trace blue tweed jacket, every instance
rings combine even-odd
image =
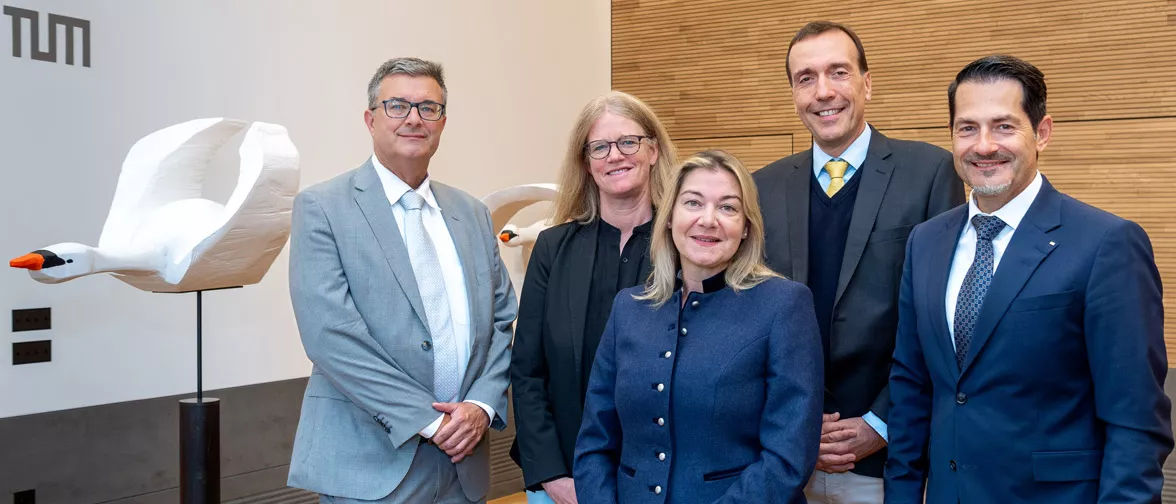
[[[577,441],[573,473],[580,503],[804,503],[803,489],[814,468],[818,454],[823,396],[823,359],[811,292],[802,284],[776,277],[738,294],[725,284],[722,273],[704,282],[704,293],[693,292],[682,304],[680,289],[664,306],[654,309],[650,303],[633,299],[640,286],[619,292],[596,356],[587,393],[583,423]]]

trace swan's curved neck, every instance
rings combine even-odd
[[[124,272],[132,271],[151,272],[160,272],[162,264],[158,253],[144,252],[124,252],[95,249],[91,249],[90,252],[93,259],[92,268],[93,273]]]

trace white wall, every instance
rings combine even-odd
[[[11,18],[0,15],[0,257],[7,259],[64,240],[96,245],[126,152],[137,139],[159,128],[194,118],[226,116],[285,124],[301,154],[303,188],[359,165],[372,151],[362,119],[367,81],[379,65],[391,56],[414,55],[444,63],[449,91],[449,118],[440,149],[432,164],[432,175],[480,197],[500,188],[528,182],[553,182],[572,120],[586,100],[607,90],[610,82],[609,1],[555,2],[544,0],[394,2],[390,1],[226,0],[195,2],[52,0],[0,0],[0,4],[40,11],[43,48],[47,12],[91,20],[92,67],[82,68],[80,46],[75,67],[64,64],[64,47],[59,48],[59,64],[28,58],[28,24],[24,23],[24,58],[11,57]],[[58,285],[37,284],[22,270],[0,268],[0,418],[195,391],[195,294],[146,294],[108,276],[89,276]],[[310,370],[296,330],[287,292],[287,254],[285,250],[260,285],[204,294],[205,389],[214,389],[306,376]],[[54,327],[49,331],[12,333],[8,321],[11,309],[52,307]],[[49,338],[53,343],[52,363],[11,366],[11,343]],[[233,149],[206,195],[227,199],[235,172]]]

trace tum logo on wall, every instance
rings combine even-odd
[[[65,39],[65,65],[75,65],[75,32],[80,30],[82,42],[82,66],[90,68],[90,21],[51,13],[48,14],[48,49],[42,50],[41,46],[39,13],[32,10],[9,6],[3,6],[3,14],[11,18],[12,34],[12,57],[22,58],[23,52],[23,20],[29,20],[29,53],[32,60],[51,62],[58,62],[58,27],[64,27]]]

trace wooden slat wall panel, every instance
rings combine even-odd
[[[675,145],[682,160],[694,153],[709,149],[723,149],[738,158],[749,170],[754,171],[769,163],[789,155],[793,153],[793,135],[776,135],[760,137],[739,137],[708,139],[693,139],[677,141]],[[806,142],[812,141],[805,135]]]
[[[941,127],[910,129],[892,129],[880,130],[889,137],[907,140],[920,141],[939,146],[949,151],[952,151],[952,145],[950,132],[946,126]]]
[[[922,127],[947,123],[946,86],[965,63],[985,54],[1008,51],[1035,63],[1046,73],[1050,87],[1051,112],[1059,120],[1176,116],[1176,50],[1176,2],[1165,0],[1079,0],[1062,3],[1046,0],[975,3],[961,0],[852,0],[833,4],[774,0],[682,1],[613,0],[613,87],[636,94],[656,108],[676,139],[794,133],[802,128],[794,113],[783,63],[789,39],[807,20],[831,19],[849,24],[862,36],[870,62],[875,94],[868,116],[876,127],[888,129]]]
[[[1171,161],[1176,157],[1176,117],[1163,119],[1065,123],[1056,125],[1051,143],[1041,155],[1041,172],[1060,190],[1085,202],[1139,223],[1149,234],[1164,285],[1165,319],[1165,334],[1168,345],[1170,365],[1176,365],[1176,247],[1176,168]]]
[[[1053,142],[1042,156],[1042,170],[1061,191],[1141,224],[1150,235],[1166,288],[1166,330],[1170,364],[1176,361],[1176,173],[1176,85],[1176,0],[1079,0],[1064,3],[1036,0],[979,3],[962,0],[849,0],[832,4],[779,0],[613,0],[612,86],[641,97],[657,110],[683,154],[709,147],[728,149],[754,170],[786,154],[785,139],[797,150],[807,149],[812,138],[795,116],[783,63],[789,39],[806,21],[826,19],[847,23],[861,35],[871,64],[873,99],[867,107],[868,122],[892,137],[925,141],[950,149],[945,89],[961,66],[978,57],[999,52],[1014,54],[1035,63],[1048,76],[1050,113],[1058,121]]]

